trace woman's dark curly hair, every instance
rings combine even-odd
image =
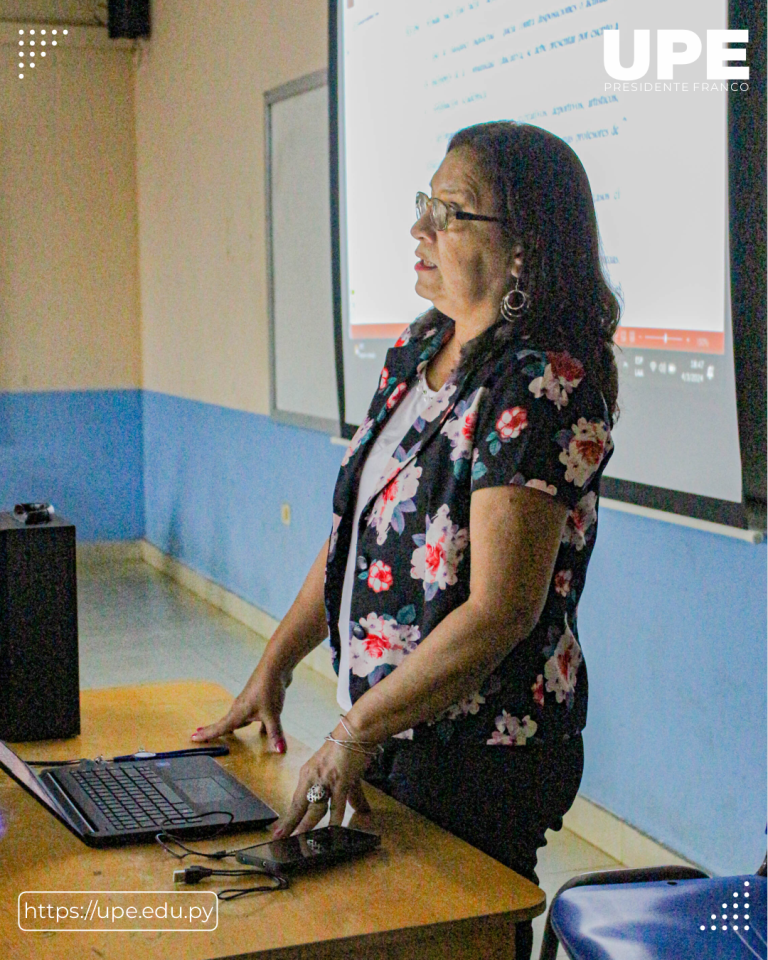
[[[618,375],[612,342],[621,312],[620,302],[608,282],[602,266],[599,236],[591,189],[585,170],[576,154],[562,139],[539,127],[505,120],[474,125],[458,131],[449,142],[448,151],[461,147],[471,148],[480,173],[491,183],[505,241],[511,247],[518,242],[523,247],[523,266],[518,285],[530,296],[528,308],[512,323],[500,319],[463,349],[458,374],[493,355],[513,336],[526,334],[532,347],[550,351],[567,351],[581,360],[604,396],[611,416],[617,416]],[[419,325],[432,323],[439,313],[434,307],[420,319]]]

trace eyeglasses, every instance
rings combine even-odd
[[[418,219],[422,219],[429,210],[431,225],[438,231],[444,231],[454,219],[461,220],[496,222],[503,222],[501,218],[489,216],[472,214],[455,210],[443,201],[437,198],[431,198],[421,191],[416,193],[416,210]]]

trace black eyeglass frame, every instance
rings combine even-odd
[[[436,230],[442,232],[448,227],[453,219],[469,221],[498,222],[504,222],[503,218],[484,215],[478,215],[455,210],[439,198],[431,198],[419,190],[416,195],[416,212],[419,220],[429,211],[431,222]],[[445,210],[445,222],[443,226],[439,225],[435,213],[435,204]],[[424,208],[423,213],[419,208],[423,204]]]

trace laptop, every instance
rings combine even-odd
[[[75,765],[46,768],[39,775],[0,740],[0,767],[83,842],[92,847],[104,847],[151,842],[160,831],[191,839],[222,833],[260,829],[277,819],[277,814],[209,756],[191,756],[118,762],[85,760]]]

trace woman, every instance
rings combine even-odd
[[[360,784],[362,776],[535,882],[536,852],[548,828],[558,829],[578,790],[583,764],[582,729],[586,720],[587,676],[577,636],[577,607],[596,533],[599,480],[609,456],[618,380],[611,344],[620,309],[601,271],[598,234],[590,186],[578,158],[562,140],[534,126],[498,121],[457,132],[432,182],[432,198],[418,194],[416,292],[434,305],[390,350],[371,408],[345,455],[334,495],[333,531],[255,671],[224,719],[195,733],[193,740],[208,740],[258,719],[278,753],[285,749],[279,718],[293,667],[330,633],[344,716],[321,749],[304,765],[291,808],[274,827],[276,837],[314,827],[330,805],[330,823],[341,823],[347,800],[359,811],[368,808]],[[517,957],[531,956],[531,924],[518,927]]]

